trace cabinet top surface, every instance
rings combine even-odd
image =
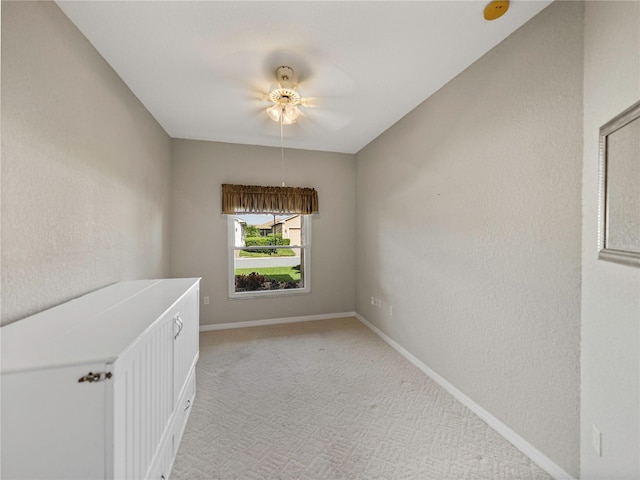
[[[198,288],[200,278],[182,278],[176,279],[138,280],[120,282],[103,288],[6,326],[0,328],[1,370],[3,374],[14,372],[88,363],[107,363],[112,362],[185,295],[191,290]]]

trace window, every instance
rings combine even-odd
[[[310,270],[311,226],[310,215],[296,214],[238,214],[228,215],[229,269],[229,298],[252,298],[266,296],[306,293],[310,291]]]
[[[265,186],[222,184],[222,213],[228,215],[229,298],[245,298],[302,293],[310,292],[310,268],[311,228],[310,215],[318,213],[318,195],[315,189],[307,187]]]

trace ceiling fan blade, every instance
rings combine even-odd
[[[243,95],[238,96],[240,100],[249,101],[256,104],[264,104],[265,108],[273,104],[269,98],[269,91],[264,91],[257,88],[249,89],[249,92],[243,92]]]
[[[319,107],[310,107],[303,110],[304,117],[301,125],[306,122],[317,125],[326,130],[337,131],[349,125],[354,119],[346,113],[336,109],[331,109]]]
[[[291,50],[280,49],[271,52],[265,56],[261,66],[262,75],[266,78],[270,78],[275,81],[276,77],[276,69],[280,66],[290,66],[294,71],[294,82],[298,84],[312,76],[313,72],[306,58],[308,56]]]
[[[303,107],[310,108],[317,108],[319,105],[319,98],[317,97],[302,97],[301,100],[301,104]]]
[[[259,66],[264,55],[263,53],[255,51],[245,51],[236,52],[216,59],[213,63],[215,73],[222,78],[238,89],[266,91],[275,80],[274,74],[264,75]]]
[[[291,50],[280,49],[267,54],[262,63],[262,77],[276,79],[276,69],[280,66],[290,66],[294,71],[294,80],[298,88],[308,95],[320,96],[349,94],[355,90],[355,83],[343,69],[318,55],[310,52],[301,53]]]
[[[336,96],[343,97],[352,94],[356,89],[355,83],[351,78],[344,70],[337,66],[327,62],[323,62],[315,68],[313,75],[299,81],[298,86],[301,93],[315,97],[323,97]]]

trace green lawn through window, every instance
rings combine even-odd
[[[294,267],[275,267],[253,268],[243,268],[235,269],[235,275],[248,275],[253,272],[255,272],[267,278],[282,281],[299,281],[301,276],[300,273],[300,266]]]

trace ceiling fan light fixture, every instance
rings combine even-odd
[[[277,105],[277,104],[268,108],[267,111],[268,116],[274,121],[280,123],[280,122],[284,125],[289,125],[295,123],[299,117],[302,113],[298,107],[293,105]]]
[[[276,122],[280,122],[280,118],[282,114],[282,108],[278,105],[274,105],[266,109],[268,115],[272,120]]]
[[[297,106],[293,105],[287,105],[283,110],[283,124],[287,125],[290,124],[295,123],[301,114],[300,110]]]
[[[279,86],[269,93],[269,100],[275,104],[267,108],[267,114],[272,120],[285,125],[289,125],[295,123],[302,113],[298,106],[303,104],[303,98],[295,89],[294,73],[292,68],[287,66],[281,66],[275,71]]]

